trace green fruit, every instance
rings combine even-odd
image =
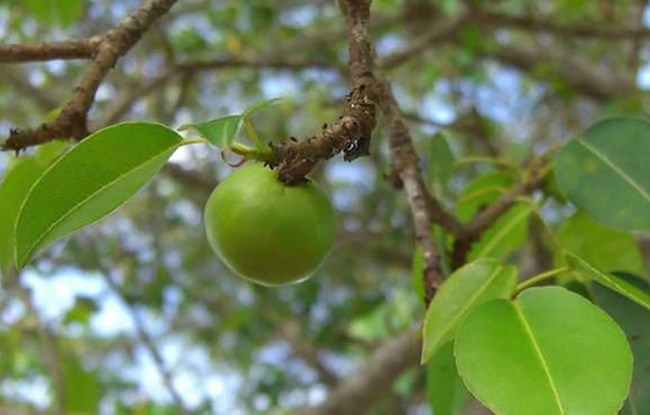
[[[208,200],[204,213],[205,229],[211,246],[230,270],[250,281],[264,285],[273,286],[295,283],[304,280],[314,273],[323,262],[333,243],[335,231],[335,222],[333,209],[327,197],[318,185],[310,181],[296,185],[288,186],[278,180],[274,172],[259,164],[252,164],[239,169],[219,184]]]

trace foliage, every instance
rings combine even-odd
[[[650,302],[648,234],[650,230],[650,129],[644,85],[626,82],[648,71],[647,57],[627,33],[630,17],[640,15],[632,1],[605,7],[606,2],[502,2],[476,7],[474,19],[464,20],[465,3],[445,0],[439,7],[426,2],[374,1],[371,36],[377,47],[378,70],[390,80],[414,142],[426,191],[463,226],[470,226],[512,195],[511,201],[466,244],[444,217],[428,224],[445,278],[430,304],[423,304],[428,266],[422,255],[422,231],[409,213],[418,202],[409,183],[391,187],[399,160],[392,142],[395,125],[378,124],[371,141],[371,156],[347,163],[337,156],[320,165],[310,176],[329,193],[339,221],[335,245],[324,265],[306,283],[280,288],[259,287],[235,277],[211,251],[201,221],[208,195],[229,172],[226,159],[233,153],[250,163],[271,161],[274,145],[296,137],[313,137],[339,115],[339,105],[347,92],[345,21],[332,3],[180,2],[116,66],[96,94],[92,111],[94,132],[76,144],[54,141],[17,155],[0,154],[0,409],[85,414],[251,413],[280,414],[329,401],[325,393],[345,389],[348,377],[367,374],[382,355],[386,385],[371,382],[372,414],[418,413],[432,407],[435,414],[462,414],[477,401],[498,414],[644,413],[650,410],[648,336]],[[12,2],[0,3],[1,43],[20,43],[90,36],[122,19],[138,2]],[[83,69],[79,61],[0,65],[0,127],[33,126],[56,116]],[[381,351],[403,338],[412,346],[416,327],[422,338],[416,356],[397,368]],[[460,25],[423,46],[431,28],[455,21]],[[241,142],[241,129],[251,143]]]

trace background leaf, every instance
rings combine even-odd
[[[473,245],[468,258],[472,260],[483,257],[490,257],[498,259],[503,259],[514,250],[521,246],[527,237],[528,229],[528,220],[534,209],[527,203],[522,202],[516,204],[503,215],[492,225],[484,232],[479,242]]]
[[[575,254],[570,253],[566,253],[567,261],[571,267],[574,274],[582,281],[589,280],[593,280],[602,285],[617,292],[640,305],[650,310],[650,295],[623,279],[613,274],[604,272],[596,268]]]
[[[650,123],[642,119],[620,117],[605,120],[595,124],[585,132],[584,136],[570,141],[560,150],[555,159],[555,166],[558,182],[572,202],[600,222],[615,227],[626,230],[642,230],[650,232],[650,166],[647,159],[650,152]]]
[[[66,0],[53,2],[40,0],[25,0],[24,5],[32,14],[40,24],[45,24],[49,25],[53,23],[59,26],[68,26],[81,18],[85,2],[82,0]]]
[[[427,175],[429,183],[436,189],[438,193],[447,188],[448,183],[452,175],[455,164],[455,157],[450,147],[444,134],[437,132],[429,141]]]
[[[143,186],[158,171],[181,142],[181,137],[175,132],[159,124],[139,122],[127,122],[103,129],[88,137],[54,163],[33,186],[19,212],[16,230],[16,262],[19,267],[25,266],[38,249],[99,219],[111,212]]]
[[[607,288],[595,284],[592,289],[592,295],[596,304],[607,312],[622,328],[626,334],[631,347],[634,358],[634,366],[632,382],[628,398],[620,414],[625,415],[634,415],[650,413],[650,370],[650,321],[650,311],[636,304],[625,297]],[[650,284],[636,276],[617,272],[618,277],[633,285],[650,295]]]
[[[498,172],[490,172],[473,179],[464,189],[459,196],[456,203],[456,210],[458,217],[464,221],[469,221],[480,208],[493,202],[500,196],[507,191],[513,183],[512,177],[504,173]]]
[[[526,415],[530,414],[561,415],[582,413],[587,414],[614,414],[622,405],[627,394],[632,372],[632,357],[625,336],[619,327],[604,312],[582,297],[560,287],[544,287],[525,290],[515,301],[493,300],[474,309],[459,328],[455,344],[455,355],[459,372],[469,390],[493,411],[500,415]]]
[[[436,295],[426,311],[423,329],[423,346],[421,362],[425,363],[433,356],[442,345],[452,339],[459,324],[472,309],[486,301],[498,298],[506,298],[514,292],[516,281],[516,269],[510,266],[506,267],[501,266],[497,261],[490,259],[481,259],[462,267],[449,276]]]
[[[602,225],[583,213],[575,213],[558,232],[558,240],[564,249],[577,255],[595,267],[609,272],[614,271],[627,271],[641,275],[644,271],[644,264],[638,244],[632,235],[628,233]],[[556,263],[564,261],[558,253]]]

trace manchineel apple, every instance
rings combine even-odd
[[[309,179],[302,183],[289,186],[278,180],[274,172],[260,163],[242,166],[220,183],[211,195],[205,207],[204,220],[207,237],[212,248],[232,272],[250,281],[267,286],[278,286],[303,281],[313,274],[323,262],[333,243],[335,232],[335,218],[332,206],[322,189]]]

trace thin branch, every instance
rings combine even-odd
[[[604,22],[594,22],[578,24],[566,24],[560,23],[537,16],[517,16],[481,10],[471,12],[471,21],[475,24],[502,28],[507,27],[525,31],[545,32],[564,36],[607,39],[612,40],[637,39],[646,39],[650,38],[650,29],[643,27],[625,27],[619,26],[615,27],[609,26]]]
[[[27,147],[41,144],[50,140],[73,138],[79,140],[83,139],[88,134],[87,123],[87,114],[95,98],[96,91],[104,78],[120,57],[128,51],[140,38],[156,19],[162,16],[172,7],[176,0],[147,0],[143,5],[123,20],[114,28],[102,35],[92,61],[86,68],[81,79],[74,88],[72,95],[63,107],[57,118],[53,122],[41,124],[38,128],[29,130],[12,130],[10,136],[2,146],[2,150],[13,150],[18,151]]]
[[[543,185],[546,175],[550,168],[548,162],[544,157],[540,157],[531,162],[527,175],[524,179],[513,187],[495,202],[477,214],[470,223],[466,225],[455,241],[452,262],[453,267],[457,268],[465,263],[467,255],[472,245],[479,239],[483,232],[512,207],[516,203],[518,198],[533,191]]]
[[[73,39],[57,42],[42,42],[30,44],[0,44],[0,63],[20,63],[38,61],[47,61],[61,59],[67,60],[72,59],[91,59],[97,51],[102,41],[101,36],[92,36],[92,37],[80,39]]]

